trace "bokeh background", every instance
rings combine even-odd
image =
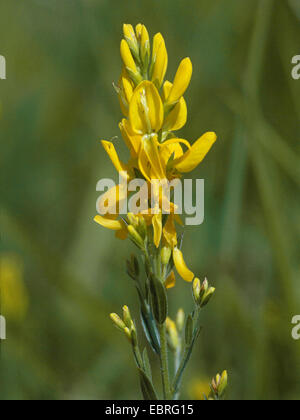
[[[291,78],[291,58],[299,52],[300,24],[300,0],[163,0],[113,0],[1,0],[0,27],[0,53],[7,59],[7,81],[0,80],[1,190],[0,208],[1,214],[1,312],[7,319],[7,340],[1,343],[0,399],[133,399],[141,397],[133,360],[125,339],[111,324],[107,314],[120,311],[122,305],[127,302],[138,319],[137,300],[132,282],[125,273],[125,261],[134,247],[114,238],[113,234],[94,223],[97,180],[104,177],[116,177],[113,169],[98,140],[120,136],[117,124],[121,117],[117,98],[111,83],[118,80],[121,65],[119,45],[123,23],[145,23],[150,33],[163,32],[170,57],[168,78],[173,79],[179,60],[190,55],[194,66],[192,82],[186,96],[190,119],[180,135],[192,141],[205,131],[215,130],[220,138],[203,164],[192,175],[206,180],[206,220],[202,226],[186,229],[184,248],[187,262],[202,279],[205,275],[217,288],[217,294],[202,315],[204,329],[184,380],[184,398],[200,398],[212,376],[226,368],[230,376],[229,399],[298,399],[300,394],[300,343],[291,339],[291,316],[300,313],[300,241],[300,144],[299,140],[300,82]],[[189,284],[179,281],[177,287],[170,292],[171,316],[180,304],[188,311],[192,306]]]

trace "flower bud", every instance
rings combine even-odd
[[[169,262],[171,257],[172,251],[170,247],[164,246],[161,250],[161,261],[163,265],[167,265]]]
[[[183,309],[180,308],[178,311],[176,319],[176,323],[178,331],[181,332],[182,332],[185,324],[185,314],[183,310]]]
[[[200,299],[201,285],[199,278],[196,278],[196,276],[193,282],[192,288],[193,294],[194,299],[196,304],[198,304],[200,303]]]
[[[175,322],[173,321],[168,317],[167,316],[166,323],[166,328],[168,336],[168,342],[170,347],[172,351],[176,351],[177,348],[179,343],[179,339],[177,330]]]
[[[132,320],[130,312],[128,306],[124,305],[126,306],[123,306],[123,318],[124,322],[128,328],[131,328]]]
[[[217,374],[216,377],[212,380],[211,387],[213,391],[213,392],[217,398],[221,398],[225,393],[228,383],[228,375],[226,370],[221,374],[223,375]]]
[[[130,239],[140,248],[144,248],[144,242],[142,238],[136,230],[132,225],[130,225],[127,227]]]
[[[137,40],[134,29],[133,29],[132,25],[128,24],[124,24],[123,27],[123,31],[125,39],[131,51],[136,58],[139,56],[139,48]]]
[[[204,295],[201,300],[201,305],[200,303],[201,308],[202,308],[207,305],[215,291],[215,288],[211,287],[210,287]]]
[[[112,320],[116,327],[122,331],[124,331],[124,330],[126,327],[125,323],[122,320],[116,313],[111,313],[110,316],[111,320]]]

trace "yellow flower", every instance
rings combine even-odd
[[[177,102],[182,96],[185,92],[189,85],[191,79],[192,73],[192,64],[190,58],[186,58],[181,61],[174,79],[173,85],[168,96],[166,100],[167,104],[172,104]]]
[[[160,88],[162,84],[167,70],[168,62],[168,56],[163,36],[158,32],[154,37],[153,41],[152,62],[152,74],[151,81],[155,84],[157,88]]]
[[[164,115],[163,106],[159,93],[154,84],[149,81],[143,81],[135,90],[129,106],[129,118],[131,126],[134,132],[141,135],[148,134],[155,132],[157,133],[162,127]]]
[[[180,129],[186,124],[187,118],[187,106],[185,101],[183,97],[181,97],[178,103],[169,111],[165,117],[163,125],[163,131],[175,131]],[[173,83],[166,81],[163,87],[163,93],[162,97],[164,104],[168,98],[173,87]]]
[[[129,104],[133,95],[134,87],[133,83],[125,69],[123,67],[123,70],[119,80],[119,82],[117,90],[119,98],[120,105],[122,113],[127,117],[128,116]]]
[[[109,156],[115,168],[118,172],[126,171],[126,173],[129,169],[128,165],[127,165],[120,161],[120,160],[113,144],[113,143],[108,141],[102,140],[101,142],[103,146],[103,147]]]
[[[123,39],[121,42],[120,49],[121,57],[123,61],[125,68],[131,70],[135,75],[137,72],[137,68],[131,52],[127,42]]]
[[[179,172],[183,173],[192,171],[194,169],[202,162],[209,151],[217,139],[216,133],[212,132],[206,133],[195,142],[184,155],[173,161],[172,166],[174,168]]]

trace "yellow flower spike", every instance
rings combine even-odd
[[[213,132],[208,132],[198,139],[186,153],[180,158],[174,161],[172,165],[176,170],[182,173],[190,172],[194,169],[203,161],[205,157],[212,147],[215,142],[216,142],[217,138],[216,134]]]
[[[119,126],[121,133],[126,145],[129,150],[132,157],[137,157],[140,149],[141,141],[141,136],[134,133],[132,129],[128,120],[124,119],[120,122]]]
[[[178,103],[174,107],[167,115],[164,120],[163,129],[165,131],[175,131],[180,129],[186,124],[187,118],[187,106],[185,101],[183,97],[181,97]],[[163,100],[164,102],[169,95],[173,86],[172,82],[166,81],[163,87]]]
[[[152,219],[153,233],[153,240],[156,247],[157,248],[159,247],[162,235],[162,214],[160,213],[158,214],[154,214]]]
[[[166,72],[168,64],[168,56],[163,36],[159,32],[154,36],[153,43],[152,60],[151,69],[150,74],[151,72],[151,81],[155,84],[157,88],[160,88],[163,82]]]
[[[173,250],[173,258],[176,269],[179,274],[185,281],[192,282],[194,277],[194,273],[190,270],[188,269],[184,260],[182,252],[176,246]]]
[[[165,287],[168,289],[173,288],[175,286],[176,282],[176,280],[175,275],[173,271],[172,270],[170,274],[167,278],[165,282]]]
[[[127,172],[128,171],[128,167],[122,162],[120,160],[113,144],[113,143],[108,141],[102,140],[101,142],[103,147],[110,158],[115,168],[118,172],[126,171]],[[128,178],[128,173],[127,176]]]
[[[100,225],[104,227],[112,230],[121,231],[123,232],[124,226],[124,222],[121,220],[115,220],[108,217],[103,216],[99,215],[97,215],[94,217],[94,221]]]
[[[192,73],[192,64],[190,58],[186,58],[181,61],[181,62],[175,76],[173,85],[169,95],[167,99],[167,103],[170,104],[176,103],[182,96],[185,92],[189,85],[191,79]]]
[[[136,134],[150,134],[153,132],[158,132],[162,127],[164,115],[163,106],[159,93],[154,84],[149,81],[143,81],[135,90],[130,103],[129,110],[129,116],[131,127]]]
[[[137,68],[131,52],[127,42],[123,39],[121,42],[120,49],[121,58],[122,58],[125,68],[131,70],[135,75],[137,72]]]

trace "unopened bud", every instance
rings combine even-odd
[[[125,324],[119,316],[115,313],[111,313],[110,316],[111,319],[117,328],[121,330],[122,332],[126,327],[126,325]]]
[[[139,232],[143,239],[145,239],[147,235],[147,225],[145,220],[144,217],[140,217],[139,220]]]
[[[123,318],[124,322],[128,328],[131,328],[132,320],[130,312],[128,307],[126,305],[124,306],[123,307]]]
[[[163,265],[167,265],[169,262],[171,257],[172,251],[170,247],[164,246],[161,250],[161,261]]]
[[[136,230],[132,225],[128,225],[127,227],[130,238],[139,248],[144,248],[144,242],[143,240],[139,234]]]
[[[179,339],[177,330],[175,322],[173,321],[168,317],[167,316],[166,323],[166,328],[168,336],[168,342],[170,347],[172,351],[176,351],[177,348],[179,343]]]
[[[135,58],[138,58],[139,54],[139,49],[137,39],[133,28],[132,25],[128,24],[124,24],[123,27],[123,31],[125,40],[126,40],[129,47]]]
[[[176,321],[177,328],[179,332],[182,332],[184,328],[185,322],[185,314],[183,310],[184,309],[179,309],[177,314]]]
[[[193,296],[196,304],[198,304],[200,303],[200,299],[201,285],[199,278],[195,278],[193,282],[192,288],[193,292]]]
[[[226,390],[228,383],[228,375],[226,370],[221,374],[223,375],[217,374],[216,377],[212,380],[211,387],[216,397],[221,398],[224,394]]]
[[[132,213],[128,213],[127,215],[127,219],[128,219],[130,225],[135,226],[133,227],[137,229],[139,224],[139,218]]]
[[[201,308],[202,308],[207,305],[213,295],[215,291],[215,289],[214,287],[210,287],[204,295],[201,300],[201,305],[200,303]]]

